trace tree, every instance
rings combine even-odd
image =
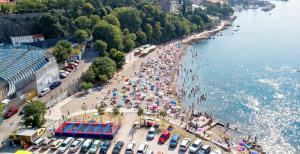
[[[59,19],[55,16],[50,14],[51,13],[46,13],[42,15],[38,22],[38,25],[41,30],[41,31],[46,37],[47,38],[52,38],[60,36],[65,34],[64,33],[63,26],[59,23]]]
[[[96,76],[92,68],[89,68],[84,77],[84,80],[87,82],[94,82],[96,77]]]
[[[90,82],[81,82],[80,87],[85,90],[88,90],[92,88],[93,86],[94,85]]]
[[[107,82],[107,80],[111,78],[115,72],[116,70],[116,64],[113,60],[108,57],[99,57],[97,58],[96,58],[91,67],[92,67],[93,70],[98,80],[103,83]]]
[[[85,30],[76,30],[74,36],[75,34],[75,37],[78,41],[83,42],[87,39],[88,39],[89,35],[88,34]]]
[[[134,32],[138,31],[142,22],[139,11],[135,8],[131,7],[123,7],[121,8],[117,8],[113,10],[113,14],[115,14],[118,18],[121,24],[122,29],[128,28],[130,32]]]
[[[102,40],[96,40],[95,43],[94,47],[96,51],[98,51],[100,54],[100,56],[108,56],[107,49],[107,43]]]
[[[147,37],[146,33],[140,30],[136,32],[137,40],[140,44],[140,45],[143,44],[147,43]]]
[[[4,109],[5,108],[5,105],[1,103],[0,103],[0,120],[3,119]],[[1,122],[1,121],[0,122]]]
[[[108,23],[116,26],[120,27],[120,23],[117,17],[111,14],[104,16],[103,19],[104,20]]]
[[[82,29],[88,29],[92,27],[92,23],[91,19],[86,16],[81,16],[77,18],[74,20],[74,21],[77,28]]]
[[[121,69],[122,67],[125,63],[125,54],[122,52],[115,49],[111,49],[111,50],[110,54],[111,53],[110,57],[115,61],[117,69]]]
[[[163,118],[164,120],[167,115],[167,112],[165,111],[160,111],[159,114],[159,116]]]
[[[106,22],[102,22],[99,24],[94,28],[93,37],[96,40],[101,40],[101,39],[106,42],[109,42],[108,47],[108,49],[116,48],[117,49],[122,49],[122,34],[120,28],[116,26],[110,24]]]
[[[135,43],[136,37],[135,33],[130,33],[128,29],[127,28],[123,30],[123,35],[124,33],[123,40],[124,51],[128,52],[136,46]]]
[[[112,114],[114,118],[115,117],[119,115],[120,113],[119,108],[116,106],[114,106],[112,110]]]
[[[56,58],[58,62],[62,62],[68,59],[72,51],[72,44],[69,42],[65,40],[62,40],[58,42],[54,47],[53,54]]]
[[[86,15],[90,15],[94,12],[94,8],[92,4],[88,2],[86,2],[83,7],[83,11]]]
[[[138,117],[140,117],[140,125],[141,123],[141,118],[144,114],[144,112],[143,108],[139,107],[137,113]]]
[[[22,124],[26,127],[37,128],[41,128],[45,122],[44,114],[46,113],[46,106],[44,102],[38,101],[32,101],[31,103],[27,104],[24,108],[24,115],[22,117]]]

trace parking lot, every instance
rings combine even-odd
[[[167,140],[164,144],[159,144],[158,141],[161,133],[157,131],[157,132],[153,140],[146,140],[149,129],[150,128],[133,128],[134,123],[139,120],[139,119],[136,114],[137,113],[132,112],[130,113],[125,113],[125,121],[121,128],[120,128],[119,132],[111,142],[112,143],[107,153],[111,154],[113,149],[115,145],[118,141],[124,141],[124,145],[121,151],[120,152],[121,154],[125,153],[126,145],[127,147],[128,142],[134,142],[135,144],[135,149],[134,147],[135,154],[141,142],[147,142],[148,144],[148,151],[152,151],[155,153],[162,152],[165,154],[172,154],[177,153],[179,154],[188,153],[188,151],[186,152],[179,151],[179,146],[184,137],[184,136],[181,135],[180,141],[178,143],[177,147],[173,149],[169,148],[169,144],[171,137]],[[58,153],[56,149],[56,151],[48,150],[42,150],[41,148],[36,150],[33,150],[30,148],[31,151],[36,153],[51,154]],[[65,153],[71,153],[68,149]],[[77,152],[75,153],[80,153],[80,147]],[[212,146],[211,146],[215,151],[216,147]],[[100,150],[100,147],[97,152],[98,154]],[[175,133],[171,132],[171,136]],[[193,138],[192,142],[196,139],[194,138]],[[64,140],[67,137],[63,137]],[[207,143],[202,142],[206,145]]]

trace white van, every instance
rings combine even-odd
[[[182,151],[187,151],[188,148],[191,142],[191,139],[189,138],[184,138],[181,143],[179,148],[181,152]]]
[[[69,138],[65,139],[58,149],[58,153],[63,153],[67,150],[74,140],[75,139],[71,137],[67,137]]]
[[[50,146],[50,145],[57,139],[53,138],[48,139],[50,138],[45,138],[44,142],[42,144],[42,149],[47,150]]]
[[[36,139],[32,145],[32,148],[37,149],[41,147],[43,142],[44,142],[45,138],[38,138],[37,141]]]

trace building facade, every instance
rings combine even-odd
[[[7,98],[11,99],[14,98],[18,98],[22,100],[26,99],[30,94],[30,97],[34,97],[39,93],[45,88],[50,86],[50,84],[58,80],[59,80],[59,71],[58,66],[54,57],[42,49],[30,46],[21,46],[17,47],[7,46],[0,46],[0,100]]]

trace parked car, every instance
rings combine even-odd
[[[109,141],[105,141],[102,145],[100,150],[100,154],[106,154],[111,145],[111,142]]]
[[[154,154],[154,152],[150,150],[149,150],[145,153],[148,154]]]
[[[184,138],[181,143],[179,149],[181,151],[186,151],[188,148],[191,142],[191,139],[189,138]]]
[[[91,146],[89,150],[89,153],[92,154],[96,154],[101,144],[101,141],[99,140],[94,140],[94,141]]]
[[[209,154],[211,150],[210,146],[206,145],[203,145],[197,153],[198,154]]]
[[[45,138],[44,137],[40,137],[42,138],[39,138],[33,142],[32,147],[33,149],[37,149],[41,147],[43,142],[44,142]]]
[[[146,142],[142,142],[139,146],[137,152],[137,154],[145,154],[148,148],[148,143]]]
[[[78,63],[72,62],[70,62],[70,64],[76,67],[78,66]]]
[[[145,139],[149,140],[153,140],[155,136],[155,133],[156,131],[154,127],[151,127],[149,130],[148,135],[147,133],[147,138]]]
[[[40,92],[39,97],[42,97],[47,94],[50,90],[49,88],[45,88]]]
[[[171,135],[169,131],[164,131],[160,134],[162,135],[159,137],[158,143],[163,144],[167,141],[170,136]]]
[[[60,80],[61,79],[63,79],[67,77],[69,75],[66,73],[59,73]]]
[[[171,148],[176,148],[178,144],[180,139],[180,135],[176,134],[174,134],[171,138],[169,146]]]
[[[61,85],[61,81],[57,81],[53,82],[50,86],[51,91],[52,90]]]
[[[58,149],[58,153],[64,153],[70,146],[74,140],[74,138],[70,137],[69,137],[63,141]]]
[[[222,151],[218,149],[215,150],[209,153],[210,154],[222,154]]]
[[[3,116],[5,117],[3,118],[10,118],[11,117],[19,111],[18,107],[13,107],[11,108],[5,112]]]
[[[45,138],[44,142],[42,144],[42,149],[46,150],[49,149],[49,148],[51,145],[56,139],[54,138]]]
[[[197,139],[190,145],[189,149],[189,153],[195,153],[201,148],[202,144],[201,140],[199,139]]]
[[[78,60],[73,60],[72,62],[79,64],[80,64],[80,61]]]
[[[59,140],[55,140],[55,141],[51,143],[50,148],[52,150],[57,150],[58,148],[64,140],[62,139],[57,139]]]
[[[72,69],[70,70],[74,70],[76,67],[74,65],[70,64],[68,64],[67,68]]]
[[[71,72],[74,70],[67,67],[65,67],[65,70],[70,73]]]
[[[82,138],[80,138],[76,140],[71,144],[69,151],[75,153],[77,150],[78,152],[79,147],[81,146],[84,141],[84,139]]]
[[[133,142],[129,142],[127,145],[125,152],[127,154],[133,154],[134,152],[135,147],[135,143]]]
[[[84,141],[82,146],[80,152],[86,153],[89,149],[93,142],[93,140],[92,139],[88,139]]]
[[[122,141],[118,141],[115,145],[113,149],[112,154],[119,154],[122,149],[124,145],[124,142]]]

